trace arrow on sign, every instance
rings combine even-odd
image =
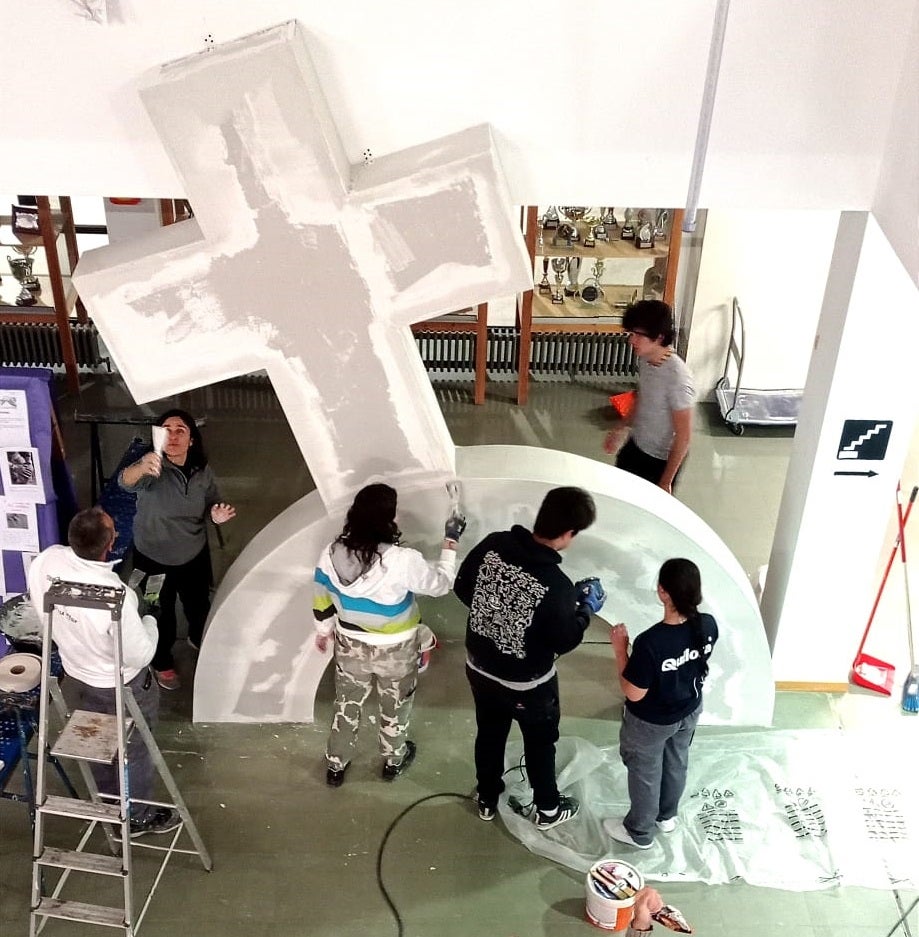
[[[858,471],[835,471],[833,475],[842,476],[854,476],[873,477],[878,475],[878,473],[872,470],[862,472]]]

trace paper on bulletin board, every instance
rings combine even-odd
[[[27,447],[31,445],[31,439],[29,429],[29,414],[27,396],[25,390],[0,389],[0,446],[5,447],[23,446]]]
[[[37,553],[40,549],[36,506],[34,502],[23,501],[5,497],[0,497],[0,536],[3,550]]]
[[[0,449],[0,479],[6,496],[17,501],[27,501],[43,505],[46,501],[38,451],[35,447],[8,447]]]

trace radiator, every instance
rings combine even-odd
[[[7,366],[33,366],[48,367],[63,366],[64,362],[57,324],[31,323],[0,323],[0,363]],[[70,325],[77,364],[80,368],[95,369],[104,364],[109,367],[109,359],[101,354],[97,331],[92,323],[74,323]]]
[[[634,378],[637,372],[637,364],[626,333],[537,332],[532,334],[530,358],[530,373],[535,377],[566,379],[593,377],[627,379]],[[419,330],[414,336],[426,369],[435,377],[443,372],[471,375],[474,371],[476,337],[474,333]],[[492,375],[516,373],[519,353],[519,331],[512,327],[494,327],[488,330],[486,369]]]

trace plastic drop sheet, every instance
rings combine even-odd
[[[658,834],[650,850],[640,850],[612,841],[600,825],[605,818],[621,819],[628,810],[627,776],[616,745],[602,749],[580,738],[562,738],[558,745],[557,768],[560,791],[581,801],[581,811],[573,820],[542,833],[529,820],[509,809],[508,796],[528,805],[533,798],[523,771],[517,768],[523,756],[520,742],[507,745],[507,790],[498,809],[507,829],[533,852],[585,873],[599,858],[621,858],[636,866],[648,880],[726,883],[739,878],[754,885],[801,891],[824,889],[839,885],[886,889],[919,887],[919,803],[903,738],[830,730],[768,731],[697,736],[691,748],[688,780],[674,833]]]

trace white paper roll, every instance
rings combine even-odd
[[[38,686],[41,680],[41,659],[35,655],[24,653],[16,653],[7,655],[0,660],[0,691],[13,692],[27,692]]]

